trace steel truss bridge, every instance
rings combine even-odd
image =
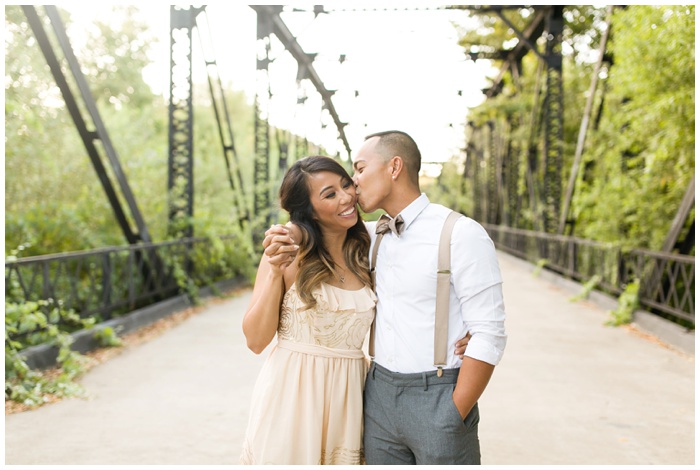
[[[485,226],[500,249],[534,262],[547,259],[547,268],[583,283],[597,275],[601,280],[597,289],[618,296],[632,279],[641,279],[639,296],[642,307],[694,330],[694,255],[694,222],[684,231],[694,206],[694,178],[689,185],[661,251],[625,250],[575,237],[569,211],[588,126],[593,117],[592,102],[587,102],[569,180],[563,182],[563,97],[562,42],[565,6],[535,5],[529,23],[522,31],[510,23],[503,10],[525,6],[457,6],[444,8],[495,14],[515,32],[519,41],[509,50],[466,53],[473,60],[486,58],[501,62],[500,71],[484,94],[488,99],[500,94],[507,74],[516,84],[523,72],[523,57],[533,53],[539,62],[534,111],[528,122],[531,131],[528,148],[518,148],[510,133],[515,123],[492,121],[468,125],[463,178],[473,181],[474,218]],[[179,262],[198,283],[217,280],[217,264],[204,261],[211,244],[205,239],[195,238],[190,220],[193,214],[193,32],[206,18],[206,6],[170,7],[170,87],[168,149],[168,174],[170,241],[154,244],[120,164],[56,7],[21,6],[53,75],[126,240],[129,246],[21,259],[5,263],[6,297],[22,301],[59,297],[83,316],[99,315],[103,319],[170,297],[183,289],[173,273]],[[333,121],[340,141],[351,154],[343,123],[333,103],[334,90],[327,89],[314,66],[314,54],[303,50],[281,17],[283,5],[250,5],[257,14],[258,59],[254,125],[254,175],[252,183],[242,176],[240,157],[215,57],[210,57],[202,44],[211,98],[238,223],[248,233],[254,233],[275,220],[271,205],[270,154],[275,144],[280,175],[290,162],[304,155],[312,143],[290,133],[272,129],[267,118],[270,95],[270,42],[274,35],[298,63],[297,83],[310,80]],[[601,65],[612,60],[606,49],[607,33],[603,36],[589,96],[593,97]],[[518,197],[519,154],[526,152],[526,198]],[[79,294],[78,286],[87,280],[92,285],[87,294]],[[524,209],[535,216],[527,228],[522,219]],[[334,10],[314,5],[314,14],[332,14]],[[543,51],[536,46],[539,38],[545,38]],[[55,39],[52,43],[47,25],[51,26]]]

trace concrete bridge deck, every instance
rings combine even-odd
[[[509,341],[505,355],[480,403],[481,413],[480,433],[483,464],[498,465],[572,464],[695,465],[695,358],[631,327],[606,327],[607,309],[592,301],[570,302],[573,292],[544,278],[532,276],[532,266],[508,255],[498,254],[503,273]],[[248,289],[230,300],[213,302],[207,308],[147,342],[124,349],[121,353],[89,371],[81,381],[90,398],[65,400],[34,410],[5,416],[5,465],[148,464],[177,465],[237,464],[253,385],[266,353],[256,356],[246,348],[240,324],[251,293]]]

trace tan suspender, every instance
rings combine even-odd
[[[434,348],[434,364],[438,369],[437,375],[442,377],[442,370],[446,363],[447,342],[450,280],[451,273],[450,268],[450,242],[454,225],[461,214],[452,210],[444,224],[441,234],[438,255],[436,302]],[[376,263],[378,248],[384,234],[378,234],[371,255],[371,273],[374,290],[376,294]],[[371,325],[369,343],[369,356],[374,358],[375,319]]]
[[[442,370],[446,363],[446,356],[448,332],[448,322],[450,279],[451,275],[450,264],[450,248],[451,234],[456,220],[460,217],[459,213],[452,211],[448,216],[442,229],[438,254],[437,286],[436,299],[434,349],[434,364],[438,369],[437,373],[438,377],[442,377]]]
[[[380,243],[384,235],[384,233],[377,234],[377,235],[371,256],[371,266],[370,270],[373,288],[376,295],[376,264],[378,249]],[[372,323],[370,327],[370,335],[368,347],[368,352],[370,357],[374,359],[374,349],[375,331],[376,317]]]

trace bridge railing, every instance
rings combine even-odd
[[[599,280],[595,288],[615,296],[620,295],[628,284],[636,279],[640,282],[638,294],[642,308],[693,329],[695,324],[694,299],[694,275],[695,257],[636,249],[624,249],[617,244],[597,242],[579,238],[487,224],[483,224],[498,249],[534,263],[543,263],[548,269],[564,276],[583,283],[597,276]]]
[[[74,310],[82,317],[96,317],[101,321],[175,295],[183,290],[186,281],[200,287],[240,273],[240,267],[249,264],[248,255],[237,237],[232,235],[215,238],[193,238],[159,243],[107,248],[78,252],[22,258],[5,262],[5,301],[20,303],[45,299],[60,300],[64,308]],[[694,327],[694,257],[641,250],[623,250],[620,246],[578,238],[483,224],[499,249],[534,263],[545,260],[548,269],[580,282],[585,282],[598,275],[597,289],[618,296],[628,283],[636,279],[640,280],[639,298],[641,306],[652,312]]]
[[[176,295],[182,292],[188,292],[188,288],[209,285],[220,280],[234,277],[242,272],[243,267],[250,264],[248,253],[236,235],[213,238],[190,238],[164,242],[105,248],[92,250],[22,258],[5,262],[5,290],[6,302],[19,303],[51,299],[61,302],[62,308],[75,311],[82,318],[95,317],[99,322]],[[33,333],[29,331],[20,336]]]

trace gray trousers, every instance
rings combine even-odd
[[[444,370],[443,377],[437,377],[436,371],[408,374],[394,373],[373,362],[369,370],[364,391],[364,435],[363,440],[365,457],[367,465],[412,464],[481,464],[478,434],[479,411],[476,404],[463,421],[451,397],[457,381],[459,369]]]

